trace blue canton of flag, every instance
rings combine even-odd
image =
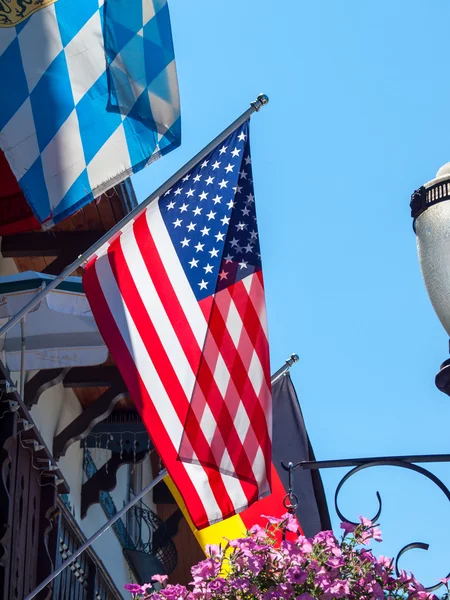
[[[243,279],[261,268],[261,258],[257,228],[247,123],[227,140],[227,144],[218,148],[181,180],[180,184],[166,193],[159,201],[160,211],[183,268],[196,297],[199,301]]]
[[[0,145],[33,212],[44,228],[48,228],[70,215],[111,187],[179,145],[181,140],[179,98],[169,14],[166,0],[108,0],[104,5],[103,0],[58,0],[53,4],[45,6],[15,26],[6,14],[0,22],[0,84],[3,92],[0,96]]]

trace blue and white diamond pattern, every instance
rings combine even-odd
[[[104,5],[102,0],[59,0],[54,4],[44,8],[16,27],[0,29],[0,86],[9,91],[0,95],[0,145],[36,217],[47,228],[62,220],[117,183],[179,145],[180,141],[180,112],[177,80],[167,0],[138,0],[131,2],[110,0]]]

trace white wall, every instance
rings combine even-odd
[[[82,412],[79,402],[72,390],[65,388],[60,384],[44,392],[41,396],[37,405],[32,408],[31,413],[33,419],[40,431],[48,447],[52,450],[54,436],[58,434]],[[83,450],[80,446],[80,442],[74,442],[67,450],[64,456],[58,461],[58,465],[70,488],[69,500],[76,520],[87,538],[94,534],[108,519],[99,503],[90,507],[85,518],[81,520],[81,487],[86,478],[83,471]],[[93,546],[117,587],[121,592],[124,585],[133,579],[127,563],[124,558],[122,548],[112,528],[105,532]],[[128,479],[128,472],[125,465],[118,472],[118,484],[112,494],[117,509],[121,508],[126,498]],[[104,460],[96,466],[102,466]],[[129,596],[124,592],[124,599]],[[94,454],[99,452],[94,450]],[[105,452],[110,455],[109,451]]]
[[[78,416],[82,411],[79,401],[72,390],[65,388],[60,384],[44,392],[41,396],[37,405],[32,407],[31,415],[44,440],[51,452],[54,437]],[[75,518],[84,534],[88,538],[96,532],[107,520],[105,513],[98,503],[89,509],[86,517],[81,520],[81,487],[85,479],[83,468],[83,451],[78,441],[70,446],[58,463],[58,465],[70,488],[69,500],[74,512]],[[129,600],[129,594],[123,590],[123,586],[132,580],[132,575],[123,555],[122,548],[113,530],[109,528],[92,546],[125,599]],[[119,469],[118,484],[113,493],[114,502],[118,510],[122,507],[127,494],[128,486],[128,470],[126,466]],[[0,253],[0,276],[10,275],[18,272],[13,260],[3,258]],[[11,373],[13,381],[19,380],[19,373]],[[27,372],[27,380],[33,376],[35,372]]]

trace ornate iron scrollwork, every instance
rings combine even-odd
[[[450,502],[450,490],[437,476],[428,470],[414,463],[427,462],[450,462],[450,455],[421,455],[423,456],[385,457],[333,460],[329,461],[302,461],[290,467],[282,463],[282,467],[286,470],[300,468],[314,470],[325,468],[353,467],[340,481],[336,488],[334,499],[335,510],[340,519],[354,525],[359,525],[345,516],[339,508],[338,497],[343,486],[352,476],[368,468],[383,466],[389,466],[403,468],[417,473],[427,478],[439,488]],[[403,547],[396,556],[395,567],[397,577],[400,573],[399,566],[400,560],[405,553],[414,549],[429,550],[429,545],[422,542],[414,542]],[[378,503],[378,509],[376,515],[371,519],[374,523],[379,519],[383,506],[381,495],[377,490],[376,495]],[[440,582],[432,586],[425,588],[428,592],[432,592],[444,585]],[[450,572],[446,577],[450,578]]]

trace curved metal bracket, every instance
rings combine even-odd
[[[359,472],[368,468],[383,466],[389,466],[403,468],[418,473],[433,482],[444,494],[450,502],[450,490],[438,477],[428,470],[414,463],[427,462],[450,462],[450,455],[417,455],[415,456],[379,457],[367,458],[334,460],[328,461],[302,461],[292,466],[292,462],[286,465],[282,462],[281,466],[287,471],[298,468],[313,470],[325,468],[353,467],[340,481],[336,488],[334,500],[336,512],[340,519],[354,525],[360,524],[345,517],[339,508],[338,497],[343,486],[351,477]],[[429,545],[422,542],[414,542],[403,547],[398,554],[395,561],[395,568],[398,577],[399,573],[398,565],[401,558],[407,551],[414,549],[429,550]],[[380,517],[383,506],[381,496],[377,490],[378,509],[376,515],[370,520],[375,523]],[[440,582],[434,585],[425,588],[427,592],[432,592],[440,588],[444,584]],[[447,577],[450,578],[450,572]]]
[[[419,542],[414,542],[416,543],[411,543],[403,547],[397,555],[395,562],[395,569],[397,577],[398,577],[400,573],[398,565],[400,559],[406,552],[410,550],[417,549],[428,550],[430,545],[425,543]],[[443,584],[440,582],[432,586],[430,586],[425,588],[427,592],[432,592],[440,588]],[[450,572],[447,576],[447,578],[450,578]]]

